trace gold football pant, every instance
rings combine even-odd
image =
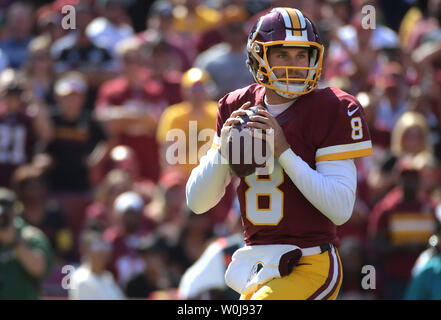
[[[260,286],[253,292],[247,295],[242,295],[240,300],[308,300],[313,299],[334,300],[336,299],[342,283],[342,268],[340,259],[337,248],[333,247],[327,251],[320,254],[302,257],[289,275],[281,278],[274,279]]]

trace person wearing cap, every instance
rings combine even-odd
[[[50,128],[41,125],[40,113],[34,114],[30,114],[31,107],[24,99],[25,84],[21,75],[9,67],[0,74],[0,123],[1,131],[0,136],[1,140],[0,155],[0,186],[9,187],[12,174],[17,167],[23,164],[31,162],[33,156],[35,152],[35,147],[38,141],[43,142],[47,141],[50,135],[48,131]]]
[[[224,41],[199,54],[194,62],[194,66],[207,71],[217,88],[215,99],[220,99],[226,94],[238,88],[246,86],[253,83],[253,79],[246,66],[242,61],[246,61],[246,52],[245,48],[246,40],[246,23],[247,13],[241,8],[237,6],[230,6],[223,11],[222,24],[220,31]]]
[[[125,299],[124,294],[115,281],[112,274],[106,268],[112,248],[111,244],[103,239],[102,233],[98,230],[86,229],[82,234],[80,238],[81,253],[82,259],[81,265],[72,273],[70,281],[70,287],[68,292],[70,300],[120,300]]]
[[[113,211],[115,224],[107,229],[104,234],[104,238],[112,244],[114,248],[110,260],[110,269],[116,277],[119,284],[124,287],[128,280],[135,274],[144,270],[145,264],[142,258],[136,250],[136,246],[142,237],[150,233],[153,228],[153,224],[144,214],[145,206],[145,202],[141,195],[133,191],[127,191],[117,196],[113,204]]]
[[[164,112],[161,117],[158,125],[157,140],[161,147],[161,154],[163,166],[171,165],[175,165],[182,169],[187,178],[200,159],[192,156],[204,153],[199,151],[205,144],[209,146],[215,132],[211,128],[215,127],[217,111],[217,102],[212,100],[210,93],[212,94],[214,87],[209,75],[206,71],[196,68],[191,68],[182,76],[181,85],[181,89],[184,100],[183,102],[169,106]],[[171,140],[169,135],[178,130],[183,133],[186,138],[185,141],[176,140]],[[171,150],[177,148],[179,150],[185,150],[184,154],[178,156],[178,162],[173,164],[175,155],[170,154]],[[205,141],[198,138],[203,129],[205,132],[213,131],[210,135],[204,136]],[[192,145],[196,142],[197,148],[193,150],[194,154],[190,154]]]
[[[395,192],[389,194],[375,206],[369,217],[368,226],[368,235],[374,251],[375,265],[381,274],[377,277],[384,279],[384,286],[383,299],[402,299],[411,276],[411,271],[414,264],[419,255],[424,249],[435,228],[435,217],[429,203],[421,197],[421,182],[420,172],[425,163],[417,157],[404,157],[399,160],[397,167],[400,175],[399,184]]]
[[[88,176],[87,158],[92,154],[96,148],[106,148],[106,143],[107,135],[98,122],[94,120],[90,114],[84,109],[85,97],[87,90],[87,85],[85,79],[80,73],[73,72],[67,74],[58,80],[55,84],[55,91],[57,104],[56,109],[51,117],[55,132],[53,138],[49,143],[45,151],[52,158],[52,164],[48,173],[48,180],[52,193],[66,192],[83,193],[90,191],[90,182]]]
[[[41,295],[41,286],[44,280],[51,272],[53,260],[53,256],[52,249],[48,240],[41,230],[35,227],[29,225],[19,216],[20,212],[20,205],[14,192],[5,188],[0,188],[0,300],[9,299],[22,300],[35,299],[39,299]]]

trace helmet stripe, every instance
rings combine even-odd
[[[296,11],[297,10],[295,10],[291,8],[286,8],[290,18],[292,28],[295,29],[299,29],[301,28],[301,24],[300,19]],[[299,30],[292,30],[292,36],[302,36],[302,32]]]

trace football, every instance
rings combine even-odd
[[[258,114],[259,107],[255,106],[246,109],[247,115],[238,116],[240,123],[235,124],[228,141],[228,158],[230,167],[234,174],[240,177],[245,177],[254,173],[257,167],[265,167],[265,165],[267,160],[270,155],[268,151],[269,149],[266,140],[257,137],[253,137],[251,129],[246,125],[250,121],[250,117]]]

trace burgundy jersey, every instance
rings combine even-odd
[[[397,247],[410,244],[425,246],[436,228],[436,219],[432,210],[427,204],[420,200],[410,201],[405,201],[401,190],[395,188],[385,196],[384,199],[377,204],[369,217],[369,232],[372,237],[376,237],[380,234],[386,237],[389,245]],[[384,272],[388,276],[400,279],[408,282],[411,276],[411,271],[420,253],[410,250],[406,251],[395,251],[383,257],[381,261],[384,266]]]
[[[330,242],[337,243],[336,226],[307,200],[294,184],[276,160],[272,175],[264,176],[251,175],[242,179],[237,190],[241,211],[242,222],[247,245],[266,244],[293,244],[305,248],[319,245]],[[372,154],[372,146],[366,120],[361,105],[354,97],[336,88],[329,87],[324,89],[317,89],[308,94],[301,96],[287,109],[276,117],[292,150],[306,162],[312,169],[316,169],[316,163],[322,161],[350,159]],[[249,101],[254,105],[264,106],[265,86],[254,84],[228,94],[219,101],[217,124],[217,134],[220,138],[221,128],[232,112]]]
[[[159,83],[150,79],[146,80],[145,87],[138,89],[131,89],[128,80],[123,77],[106,81],[101,87],[98,96],[97,104],[96,105],[97,109],[103,109],[114,106],[120,106],[121,108],[142,110],[152,116],[158,121],[160,116],[167,105],[163,92],[163,89]],[[140,175],[144,178],[156,181],[159,179],[160,166],[159,153],[159,147],[156,140],[156,128],[152,128],[152,135],[137,135],[121,134],[117,136],[118,144],[126,145],[133,149],[140,163],[142,163]]]
[[[36,141],[36,137],[34,133],[32,118],[24,113],[21,112],[5,114],[4,110],[0,110],[0,186],[10,187],[10,179],[15,169],[21,165],[30,162],[32,157],[34,145]]]

